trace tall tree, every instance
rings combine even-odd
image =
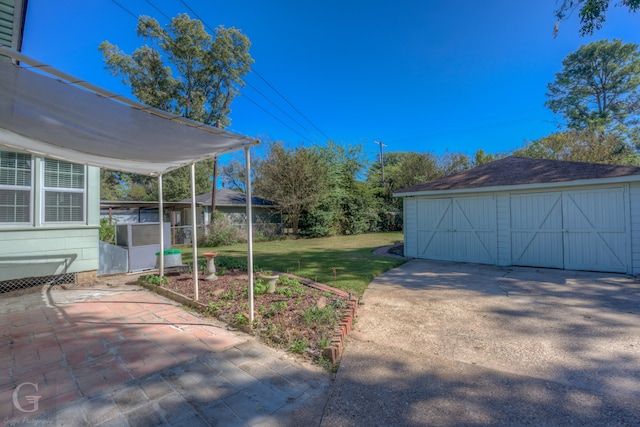
[[[627,136],[633,142],[637,142],[637,128],[640,116],[640,55],[638,45],[617,40],[612,41],[602,40],[580,47],[576,52],[569,54],[562,62],[563,70],[555,75],[555,81],[549,84],[547,94],[548,100],[545,104],[554,112],[563,116],[568,128],[577,130],[594,129],[603,132],[615,131]]]
[[[578,161],[596,163],[630,165],[638,165],[638,160],[631,148],[620,135],[613,134],[603,135],[597,132],[589,130],[578,131],[570,130],[551,134],[540,139],[528,142],[521,148],[512,152],[516,156],[559,160]]]
[[[123,52],[116,46],[105,40],[98,48],[102,53],[106,68],[112,75],[121,77],[124,84],[129,85],[134,96],[144,103],[202,123],[224,127],[230,124],[230,105],[244,85],[243,77],[250,71],[253,60],[249,54],[250,42],[248,37],[235,28],[217,27],[213,36],[207,33],[199,20],[193,20],[184,13],[171,19],[166,29],[161,27],[156,19],[143,15],[138,20],[137,35],[149,44],[137,49],[130,55]],[[176,185],[173,198],[188,198],[188,193],[180,192],[178,188],[188,188],[183,181],[189,176],[176,171],[168,181],[168,191],[172,192],[171,185]],[[207,177],[212,173],[212,167],[204,171]]]
[[[325,164],[315,148],[297,147],[291,150],[287,149],[279,142],[270,143],[269,151],[266,158],[257,161],[254,168],[255,176],[255,181],[254,185],[256,193],[277,203],[291,222],[294,234],[298,234],[301,214],[305,211],[313,210],[325,199],[329,186],[329,175]]]
[[[563,20],[572,14],[575,10],[579,9],[579,13],[581,25],[579,32],[583,36],[588,35],[592,35],[595,30],[599,30],[602,26],[606,19],[606,14],[611,0],[562,0],[559,7],[556,9],[555,14],[559,21]],[[630,12],[636,12],[640,7],[640,0],[618,0],[615,6],[619,6],[628,7]],[[557,33],[558,27],[557,23],[554,32]]]

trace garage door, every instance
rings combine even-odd
[[[626,272],[629,263],[627,245],[625,192],[623,188],[607,188],[596,190],[573,191],[511,195],[511,240],[512,264],[517,265],[614,272]]]
[[[430,199],[417,200],[417,241],[418,257],[424,258],[494,264],[497,258],[496,219],[496,203],[494,196],[484,197]]]

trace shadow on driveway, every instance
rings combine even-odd
[[[527,268],[510,268],[421,260],[413,260],[376,278],[364,294],[364,305],[359,308],[355,331],[348,337],[343,357],[322,422],[322,426],[400,425],[637,425],[640,418],[640,283],[634,278],[622,275]]]

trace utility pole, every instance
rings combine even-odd
[[[381,169],[381,173],[382,187],[384,187],[385,180],[384,175],[384,164],[383,151],[383,147],[386,147],[387,145],[382,143],[382,142],[377,141],[373,141],[374,143],[379,145],[380,149],[379,160],[380,158]]]

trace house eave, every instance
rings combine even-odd
[[[618,184],[623,183],[640,182],[640,175],[629,175],[620,177],[608,178],[602,178],[579,180],[544,183],[538,183],[514,185],[482,187],[462,189],[453,189],[431,190],[393,193],[392,197],[405,197],[428,196],[447,194],[457,195],[458,194],[473,194],[493,192],[503,192],[524,191],[538,189],[550,189],[566,187],[574,187],[596,185]]]

